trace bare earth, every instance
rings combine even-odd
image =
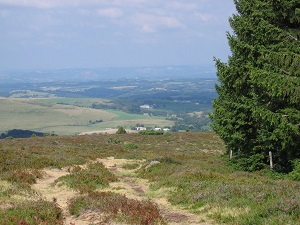
[[[137,178],[135,175],[134,170],[126,170],[122,168],[122,165],[129,163],[138,163],[142,165],[143,161],[120,159],[116,159],[112,157],[100,159],[94,162],[101,162],[112,172],[119,178],[119,182],[111,183],[110,187],[100,191],[112,191],[126,195],[126,197],[139,200],[148,199],[154,202],[159,206],[162,215],[170,225],[180,224],[181,225],[187,224],[192,225],[207,225],[212,224],[208,219],[203,216],[193,214],[188,211],[172,205],[167,200],[168,190],[151,191],[149,188],[150,184],[148,180]],[[58,183],[54,186],[54,181],[60,177],[69,174],[67,167],[62,169],[44,169],[45,175],[43,179],[39,179],[36,184],[33,185],[33,189],[37,191],[41,197],[49,201],[55,201],[62,210],[65,218],[64,224],[69,225],[79,225],[102,224],[113,224],[118,225],[115,223],[104,223],[101,219],[101,215],[90,212],[87,212],[79,217],[72,216],[68,211],[67,206],[68,200],[80,194],[68,188],[64,185]]]

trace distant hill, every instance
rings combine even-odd
[[[34,70],[12,71],[0,71],[0,83],[5,84],[28,83],[38,83],[51,82],[66,81],[71,82],[78,81],[82,82],[93,81],[99,81],[124,78],[130,79],[135,78],[172,78],[216,78],[216,74],[214,65],[179,66],[176,66],[164,66],[142,67],[113,67],[93,69],[93,68],[72,69],[42,70]]]

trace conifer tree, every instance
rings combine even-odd
[[[275,169],[279,171],[287,172],[292,169],[291,161],[300,158],[300,0],[234,0],[237,11],[229,20],[233,33],[227,33],[228,42],[232,53],[226,64],[215,58],[219,83],[216,87],[219,97],[213,102],[214,110],[211,116],[213,123],[213,128],[224,141],[228,151],[232,150],[244,162],[246,167],[250,166],[251,170],[260,169],[261,163],[268,163],[268,153],[272,150]]]

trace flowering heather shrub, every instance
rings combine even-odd
[[[128,150],[132,149],[136,149],[139,147],[135,144],[130,142],[128,142],[124,144],[123,147]]]
[[[102,163],[93,163],[88,165],[87,169],[82,169],[79,167],[74,167],[73,171],[71,171],[71,174],[60,178],[55,182],[64,181],[68,186],[81,192],[86,192],[100,188],[108,187],[110,182],[114,182],[118,180],[116,176],[109,171]]]
[[[0,178],[1,178],[10,182],[19,184],[20,185],[30,185],[36,183],[36,179],[42,177],[42,175],[41,171],[37,170],[26,170],[18,169],[14,169],[12,170],[8,170],[0,174]]]
[[[29,225],[30,224],[57,225],[63,225],[63,217],[61,209],[54,203],[41,200],[36,202],[28,202],[17,205],[7,209],[0,209],[0,224],[10,225],[15,224]]]
[[[159,209],[156,204],[148,200],[140,201],[132,199],[128,199],[126,196],[118,194],[111,192],[89,192],[89,194],[85,196],[76,197],[71,200],[68,207],[71,214],[78,216],[85,211],[104,212],[106,215],[104,219],[106,220],[108,219],[116,221],[124,222],[129,224],[150,225],[165,224],[165,222],[160,214]]]

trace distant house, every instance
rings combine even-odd
[[[156,131],[161,131],[163,129],[158,127],[153,129]]]
[[[144,127],[136,127],[137,132],[138,131],[142,131],[147,129]]]
[[[143,109],[150,109],[152,107],[150,105],[146,104],[144,105],[140,105],[140,108]]]
[[[164,127],[163,131],[167,132],[171,130],[169,128],[165,128]]]

